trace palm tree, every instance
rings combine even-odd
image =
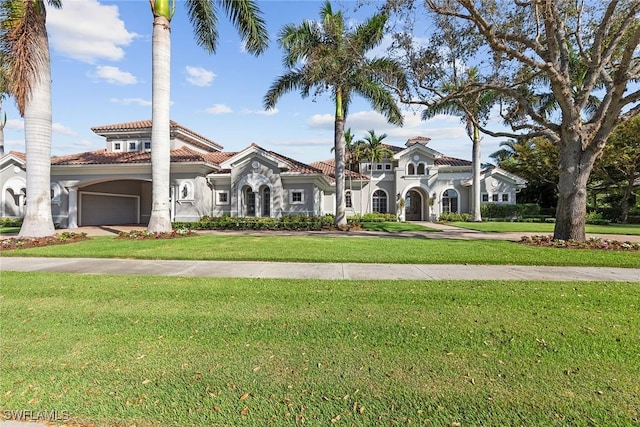
[[[2,108],[2,104],[5,98],[8,94],[8,66],[7,68],[8,61],[5,57],[4,53],[0,50],[0,157],[4,155],[4,127],[6,123],[6,112],[3,112]]]
[[[150,0],[151,9],[154,16],[152,42],[152,131],[151,141],[152,185],[152,209],[148,230],[152,232],[171,232],[169,193],[170,183],[170,25],[175,9],[175,0]],[[254,0],[219,0],[219,4],[228,16],[242,37],[248,52],[255,55],[262,53],[267,47],[268,35],[264,21]],[[186,0],[185,2],[190,20],[193,26],[197,43],[210,53],[215,52],[218,36],[216,27],[217,21],[217,12],[213,0]]]
[[[15,98],[19,112],[24,119],[25,131],[25,146],[27,163],[26,178],[26,208],[25,217],[19,235],[23,237],[42,237],[53,235],[55,231],[51,210],[50,186],[52,117],[50,56],[46,26],[46,15],[45,2],[41,0],[5,0],[0,7],[0,49],[7,60],[5,66],[9,73],[7,92]],[[61,7],[61,0],[47,0],[49,5],[57,8]]]
[[[327,0],[321,9],[319,22],[305,21],[299,25],[289,24],[282,28],[279,34],[279,43],[284,51],[284,65],[290,69],[272,84],[264,98],[264,105],[266,109],[274,108],[278,100],[287,92],[299,90],[303,98],[307,97],[313,88],[316,94],[329,90],[335,103],[334,142],[336,193],[336,208],[335,223],[338,228],[344,229],[347,225],[345,207],[345,152],[344,123],[352,97],[357,94],[368,100],[375,111],[382,113],[390,123],[400,125],[404,122],[401,113],[391,93],[383,84],[386,83],[405,88],[405,76],[401,66],[397,62],[387,58],[368,59],[365,54],[381,43],[388,16],[383,13],[375,15],[351,31],[347,31],[344,17],[341,12],[334,12],[329,1]]]
[[[460,116],[465,124],[467,134],[472,142],[472,220],[478,222],[482,221],[480,205],[481,205],[480,176],[481,163],[480,148],[481,141],[479,124],[480,120],[487,116],[496,99],[495,95],[492,91],[476,92],[462,98],[448,99],[445,94],[457,92],[463,87],[477,82],[478,76],[478,70],[475,66],[468,70],[467,78],[461,82],[455,81],[443,85],[442,91],[445,95],[442,101],[433,104],[422,112],[422,119],[427,120],[439,114]]]
[[[374,130],[368,130],[368,135],[358,142],[363,146],[363,156],[369,160],[370,179],[369,180],[369,196],[367,206],[367,210],[369,211],[372,197],[373,177],[374,164],[381,161],[385,158],[392,157],[394,153],[381,142],[387,137],[387,134],[376,135]]]

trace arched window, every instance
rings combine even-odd
[[[442,200],[442,211],[447,212],[458,213],[458,196],[457,192],[453,189],[448,189],[443,193]]]
[[[271,195],[270,188],[266,186],[265,186],[262,191],[262,216],[265,217],[270,217],[271,215],[271,209],[270,211],[271,203]]]
[[[373,193],[372,200],[372,211],[382,213],[387,213],[388,209],[387,208],[387,194],[382,190],[377,190]]]
[[[407,175],[415,175],[415,167],[412,163],[408,164],[407,173]]]
[[[424,163],[420,163],[417,168],[417,175],[424,175],[425,173],[425,167]]]

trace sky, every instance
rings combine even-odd
[[[300,24],[303,20],[317,19],[323,2],[315,0],[258,0],[270,37],[269,49],[257,58],[245,52],[239,36],[222,10],[218,20],[219,42],[215,53],[210,55],[196,44],[185,6],[179,1],[171,25],[171,119],[223,145],[225,151],[240,151],[253,143],[305,163],[332,158],[334,111],[333,101],[328,93],[303,99],[297,91],[282,96],[274,110],[264,111],[262,100],[271,84],[286,71],[282,63],[282,52],[277,43],[278,32],[286,24]],[[151,35],[153,19],[148,0],[109,1],[105,0],[64,0],[62,10],[48,9],[47,24],[51,49],[53,129],[52,155],[60,155],[106,148],[105,139],[91,132],[91,127],[134,121],[151,119]],[[402,106],[405,121],[402,127],[387,124],[383,116],[373,111],[367,101],[357,97],[352,102],[345,126],[360,140],[372,128],[378,135],[386,133],[385,143],[402,147],[410,137],[421,136],[430,137],[429,147],[449,156],[471,160],[471,143],[459,118],[451,116],[438,116],[428,121],[421,121],[419,108]],[[12,100],[3,103],[8,118],[5,129],[5,153],[12,150],[24,152],[23,123]],[[356,10],[356,1],[337,0],[332,3],[334,9],[341,9],[350,22],[361,22],[375,12],[375,4]],[[500,140],[485,136],[481,145],[483,163],[489,161],[489,155],[499,149]],[[386,40],[375,52],[381,56]]]

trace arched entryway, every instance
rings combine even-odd
[[[248,217],[252,217],[256,216],[256,194],[250,186],[245,186],[242,191],[242,205],[243,209],[242,212],[242,216]]]
[[[406,196],[405,215],[405,221],[419,221],[423,220],[423,209],[424,205],[422,193],[414,189],[408,191]]]

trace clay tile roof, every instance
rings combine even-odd
[[[470,161],[465,160],[451,157],[443,156],[445,157],[436,158],[434,162],[436,166],[472,166],[472,162]]]
[[[390,150],[391,151],[395,154],[402,151],[406,149],[406,147],[401,147],[385,144],[380,144],[384,147]]]
[[[26,162],[26,154],[22,152],[14,151],[10,151],[4,156],[9,155],[11,155],[19,159],[24,162]]]
[[[110,164],[138,164],[151,162],[151,152],[111,152],[104,150],[97,150],[89,152],[71,154],[52,158],[52,165],[87,165]],[[199,162],[218,163],[211,161],[214,159],[209,158],[209,154],[197,152],[185,147],[170,151],[170,161],[175,163],[194,162]]]
[[[288,172],[294,172],[306,174],[323,173],[320,169],[311,165],[306,164],[272,151],[264,150],[273,156],[279,158],[285,162],[290,164],[291,168]],[[256,147],[261,148],[257,146],[257,144]]]
[[[335,159],[329,159],[327,160],[319,161],[311,163],[311,167],[312,166],[322,171],[323,174],[328,177],[331,181],[335,181]],[[368,177],[357,172],[345,170],[345,174],[348,179],[350,175],[352,179],[363,180],[368,180]]]
[[[152,120],[142,120],[140,121],[136,121],[100,126],[92,127],[91,130],[95,133],[99,134],[102,132],[125,131],[141,130],[146,129],[151,129],[152,125]],[[214,141],[170,119],[170,127],[173,129],[179,129],[186,133],[190,134],[194,137],[208,141],[211,144],[221,149],[223,148]]]

